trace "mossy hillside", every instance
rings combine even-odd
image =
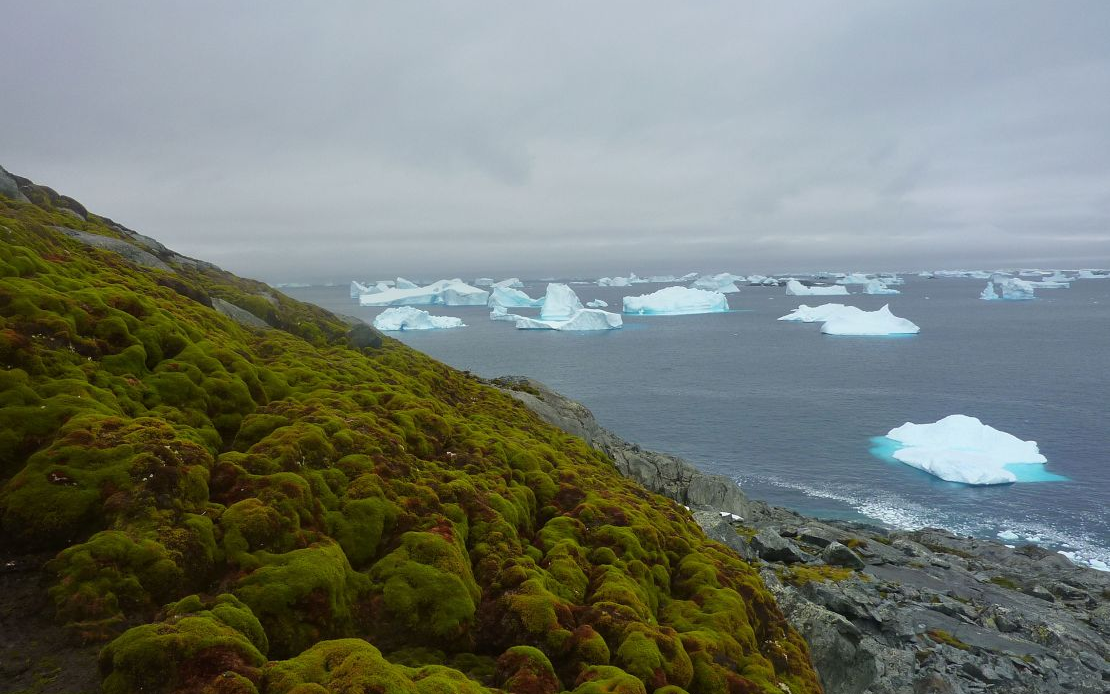
[[[112,252],[90,249],[52,228],[63,224],[106,236],[120,233],[94,214],[83,222],[49,207],[0,201],[0,528],[10,549],[58,550],[48,569],[59,618],[84,639],[112,639],[100,662],[107,691],[376,691],[636,691],[745,692],[818,691],[803,641],[789,627],[750,566],[703,535],[684,509],[621,477],[607,458],[541,422],[513,399],[392,340],[365,352],[349,346],[341,320],[207,265],[164,258],[176,272],[134,266]],[[218,295],[263,317],[274,329],[247,329],[216,313],[203,299]]]

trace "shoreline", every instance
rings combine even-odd
[[[486,381],[514,397],[544,421],[582,439],[611,458],[622,474],[686,507],[708,536],[756,564],[787,618],[809,643],[813,663],[828,694],[1003,691],[1012,692],[1105,692],[1110,686],[1110,574],[1074,563],[1058,553],[1033,544],[1013,548],[998,540],[964,536],[934,527],[911,530],[858,521],[822,520],[748,497],[732,478],[704,473],[677,456],[646,450],[600,426],[588,408],[527,377],[502,377]]]

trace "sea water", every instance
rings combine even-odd
[[[731,476],[749,495],[814,516],[876,521],[903,528],[931,526],[989,538],[1006,529],[1055,549],[1078,551],[1081,558],[1110,562],[1110,280],[1077,280],[1070,289],[1040,290],[1034,302],[981,301],[982,280],[910,278],[898,296],[788,297],[780,287],[748,287],[728,296],[731,312],[688,316],[624,316],[624,329],[585,334],[516,330],[512,323],[490,321],[485,307],[424,307],[434,314],[460,316],[469,327],[461,330],[393,333],[396,338],[449,364],[484,376],[529,375],[589,407],[600,423],[632,442],[684,457],[705,470]],[[947,482],[894,460],[872,440],[904,422],[928,423],[959,412],[1026,440],[1036,440],[1049,464],[1019,471],[1019,483],[982,488]],[[921,326],[921,334],[897,339],[821,336],[819,325],[775,321],[802,303],[814,306],[829,300],[874,310],[889,302],[892,312]],[[343,286],[287,289],[287,293],[337,312],[372,320],[383,308],[360,308]],[[582,300],[603,299],[616,311],[623,296],[647,293],[667,285],[645,284],[624,288],[607,288],[572,283]],[[524,287],[531,296],[542,296],[545,284],[537,281]],[[536,309],[509,309],[532,316]]]

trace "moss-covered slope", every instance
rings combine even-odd
[[[146,243],[161,263],[143,264],[89,245],[58,227],[143,244],[143,237],[40,191],[22,202],[0,196],[0,518],[4,552],[58,552],[46,569],[57,618],[76,639],[104,641],[98,665],[106,692],[562,692],[815,692],[818,688],[803,641],[788,626],[755,572],[727,549],[707,540],[682,507],[626,481],[604,457],[542,422],[511,398],[394,341],[360,350],[342,320],[257,284]],[[221,298],[263,319],[271,329],[247,328],[211,308]]]

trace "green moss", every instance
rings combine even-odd
[[[972,647],[946,631],[938,629],[926,631],[926,635],[935,642],[945,644],[964,651],[971,651]]]
[[[860,574],[848,568],[825,565],[794,565],[786,567],[782,567],[776,571],[784,581],[796,586],[800,586],[810,583],[839,582],[847,580],[855,576],[860,576],[864,581],[869,578],[864,574]]]
[[[1009,578],[1004,576],[996,576],[989,579],[991,583],[1006,588],[1013,590],[1020,590],[1020,586],[1016,582]]]

